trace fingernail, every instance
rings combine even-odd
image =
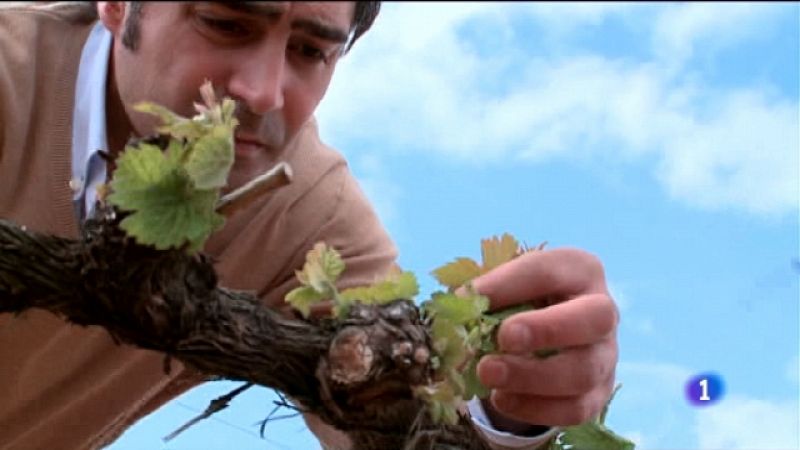
[[[481,368],[482,378],[490,387],[500,387],[506,384],[508,376],[508,369],[506,364],[497,360],[488,360],[483,363]]]
[[[504,345],[506,351],[520,353],[529,351],[531,347],[531,337],[528,329],[526,326],[519,324],[510,324],[505,334]]]

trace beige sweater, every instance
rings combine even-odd
[[[102,328],[71,326],[47,312],[32,310],[19,317],[0,315],[0,450],[93,449],[109,443],[136,420],[198,382],[181,376],[182,367],[168,376],[163,373],[160,354],[116,345]],[[93,22],[74,20],[66,13],[18,7],[0,9],[0,216],[37,231],[76,238],[78,229],[69,186],[73,98],[80,54]],[[306,252],[320,239],[340,250],[348,266],[341,285],[351,286],[370,282],[393,266],[397,252],[341,156],[320,142],[313,119],[303,128],[298,138],[275,159],[288,161],[295,174],[293,183],[234,216],[208,244],[205,250],[216,258],[222,282],[227,287],[252,290],[269,305],[281,307],[284,294],[295,286],[294,271],[302,266]],[[310,426],[319,435],[331,437],[331,429],[324,430],[312,419]]]

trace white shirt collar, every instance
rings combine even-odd
[[[97,152],[102,149],[108,151],[106,124],[106,83],[112,38],[111,34],[99,20],[90,33],[81,54],[76,84],[73,117],[72,142],[72,178],[71,185],[74,191],[73,199],[80,222],[92,212],[96,199],[96,187],[106,180],[106,164]]]

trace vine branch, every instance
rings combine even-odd
[[[398,342],[409,348],[430,347],[427,326],[421,322],[414,305],[404,299],[382,306],[355,305],[344,321],[325,319],[310,321],[287,317],[265,306],[250,294],[220,287],[211,262],[203,254],[191,255],[181,250],[160,251],[138,244],[117,227],[123,215],[102,204],[86,223],[79,241],[31,232],[8,221],[0,220],[0,313],[21,313],[31,308],[42,308],[81,326],[100,325],[118,342],[158,351],[206,374],[274,388],[301,404],[304,409],[348,434],[357,449],[403,448],[413,442],[413,448],[432,448],[441,445],[467,449],[486,449],[465,417],[456,426],[433,424],[423,403],[412,395],[412,387],[427,382],[432,371],[429,360],[414,361],[410,364],[397,364],[396,351]],[[339,371],[334,377],[331,368],[347,367],[349,363],[337,359],[351,354],[343,346],[352,345],[354,337],[372,353],[367,379],[355,377],[350,385]]]

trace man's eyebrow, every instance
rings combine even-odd
[[[302,30],[318,38],[336,43],[342,44],[347,42],[349,38],[349,33],[345,30],[321,20],[310,19],[306,18],[301,18],[293,21],[291,24],[292,29],[297,29]],[[287,8],[278,4],[270,2],[236,1],[231,1],[227,2],[216,2],[220,5],[229,9],[243,13],[252,14],[264,17],[268,19],[274,19],[285,13]]]
[[[217,1],[216,4],[225,8],[233,10],[238,12],[257,15],[272,19],[276,18],[285,13],[287,8],[274,2],[239,1]]]
[[[292,29],[300,29],[318,38],[336,43],[342,44],[347,42],[349,38],[349,34],[340,28],[323,22],[311,19],[297,19],[291,23]]]

